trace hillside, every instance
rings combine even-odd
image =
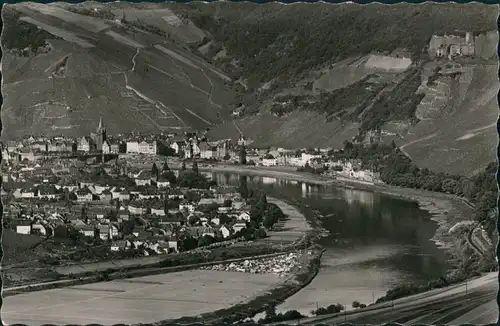
[[[82,135],[94,130],[101,115],[111,133],[134,131],[165,131],[188,127],[203,129],[216,123],[229,114],[228,104],[233,96],[225,84],[228,79],[224,74],[191,52],[187,46],[177,41],[177,32],[173,31],[170,39],[129,24],[78,14],[55,5],[24,4],[4,6],[3,15],[5,30],[2,41],[5,50],[2,61],[4,75],[3,92],[5,101],[2,111],[2,119],[4,123],[3,138],[15,138],[28,133]],[[154,12],[159,18],[163,13]]]
[[[494,126],[498,113],[496,94],[498,88],[496,46],[498,42],[497,25],[498,7],[480,4],[366,5],[296,4],[292,5],[219,2],[215,3],[145,4],[87,2],[77,5],[59,3],[44,5],[28,3],[4,6],[3,14],[5,26],[2,43],[7,50],[3,59],[5,104],[3,108],[4,138],[16,137],[27,132],[82,135],[94,129],[101,115],[111,132],[180,130],[185,128],[210,129],[209,137],[235,138],[242,134],[253,139],[256,146],[311,147],[339,146],[347,139],[368,137],[375,130],[387,141],[395,140],[419,165],[453,173],[471,174],[494,159],[497,135]],[[466,41],[466,32],[472,34],[474,55],[449,59],[436,57],[440,44],[459,46]],[[236,118],[231,115],[237,107],[241,115]]]

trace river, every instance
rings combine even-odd
[[[322,225],[330,234],[319,241],[326,249],[322,259],[322,266],[316,278],[307,286],[278,307],[279,312],[294,309],[309,315],[311,310],[334,303],[341,303],[350,309],[353,301],[370,304],[393,286],[403,283],[414,283],[423,284],[434,278],[441,276],[447,267],[445,253],[430,240],[437,228],[437,223],[431,220],[428,212],[419,209],[417,203],[407,201],[372,192],[322,186],[265,177],[247,176],[248,188],[262,188],[271,196],[293,202],[312,221],[315,211],[324,216]],[[239,176],[233,174],[213,173],[212,177],[221,185],[237,185]]]

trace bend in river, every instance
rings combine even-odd
[[[318,242],[328,250],[323,254],[321,270],[312,283],[290,298],[278,308],[279,312],[295,309],[306,315],[314,309],[336,303],[341,303],[350,309],[353,301],[369,304],[398,284],[411,282],[423,284],[443,274],[447,267],[445,253],[430,240],[437,229],[437,223],[431,220],[428,212],[419,209],[417,203],[395,198],[372,192],[314,185],[299,182],[265,177],[247,176],[249,188],[263,188],[269,196],[289,201],[298,207],[312,222],[315,215],[322,216],[321,221],[322,227],[330,233]],[[209,173],[221,185],[238,185],[239,176],[234,174],[220,173]]]

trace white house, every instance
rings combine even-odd
[[[118,227],[112,224],[110,224],[109,227],[109,237],[112,239],[116,238],[117,236],[118,238],[119,232]]]
[[[21,197],[22,198],[36,198],[38,192],[36,188],[32,188],[28,189],[23,189],[20,191]]]
[[[243,212],[239,214],[238,219],[244,221],[250,221],[250,214],[246,212]]]
[[[77,145],[77,149],[78,151],[89,152],[91,148],[91,141],[89,137],[85,136],[81,138],[80,139]]]
[[[107,225],[100,225],[99,228],[99,236],[101,240],[105,240],[104,241],[109,239],[110,233],[109,226]]]
[[[321,158],[322,156],[318,154],[312,154],[302,153],[301,156],[301,165],[304,166],[307,164],[311,164],[311,160],[317,158]]]
[[[119,193],[118,197],[120,201],[126,201],[130,200],[130,193],[126,190],[124,190]]]
[[[138,144],[138,151],[139,153],[153,155],[157,153],[157,144],[156,140],[149,142],[143,140],[143,141]]]
[[[160,177],[156,183],[157,187],[157,188],[161,189],[168,188],[170,186],[170,182],[169,181],[165,179]]]
[[[238,232],[243,229],[246,228],[246,222],[244,221],[236,221],[236,223],[232,226],[233,230],[235,233]]]
[[[16,225],[16,233],[21,234],[30,234],[32,229],[32,227],[31,222],[27,220],[28,221],[23,221]]]
[[[151,208],[151,214],[154,215],[160,216],[164,216],[166,215],[164,209],[165,208]]]
[[[87,188],[83,188],[76,191],[77,201],[80,202],[87,202],[92,201],[92,195],[91,191]]]
[[[168,245],[170,249],[172,249],[173,252],[178,252],[178,242],[176,237],[172,236],[168,239]]]
[[[170,146],[174,150],[176,154],[179,154],[179,152],[184,150],[186,146],[186,143],[183,141],[175,141],[177,142],[173,142]]]
[[[262,165],[268,167],[277,165],[277,161],[275,157],[270,154],[267,154],[262,160]]]
[[[111,153],[111,143],[110,145],[109,141],[104,141],[102,145],[102,151],[104,154],[109,153]]]
[[[114,241],[111,245],[110,250],[117,252],[115,251],[125,250],[131,246],[131,243],[127,240],[117,240],[119,241]]]
[[[195,205],[191,203],[187,202],[183,202],[179,204],[179,211],[183,211],[185,210],[189,213],[193,213],[195,210]]]
[[[32,225],[32,231],[36,231],[40,233],[41,235],[45,236],[47,233],[46,227],[39,223],[37,223]]]
[[[126,152],[129,153],[139,153],[139,142],[137,141],[127,141],[126,144]]]
[[[222,225],[219,230],[220,230],[221,234],[222,232],[222,237],[225,239],[229,237],[231,235],[231,231],[224,225]]]
[[[128,212],[129,210],[130,214],[141,215],[146,213],[148,208],[142,207],[139,205],[134,204],[130,205],[129,203],[128,208]]]
[[[95,235],[95,230],[93,226],[87,225],[83,225],[79,227],[79,232],[83,234],[84,236],[89,237],[94,237]]]

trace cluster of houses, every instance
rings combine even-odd
[[[132,134],[109,137],[101,121],[95,133],[78,138],[62,137],[29,136],[19,141],[8,141],[2,144],[2,153],[5,160],[20,161],[24,160],[33,161],[52,156],[75,154],[98,153],[107,154],[111,153],[118,154],[134,154],[153,155],[165,153],[167,148],[173,154],[188,159],[193,158],[226,160],[230,158],[234,159],[238,157],[237,146],[249,144],[251,142],[241,137],[236,143],[228,139],[216,141],[210,141],[193,133],[188,133],[183,135],[167,134],[140,135]]]
[[[38,163],[32,167],[3,173],[3,181],[8,190],[2,189],[2,196],[6,207],[4,219],[10,221],[11,227],[21,234],[36,234],[47,237],[55,236],[67,233],[69,228],[76,230],[87,237],[110,241],[110,250],[114,251],[135,248],[149,248],[158,254],[178,251],[177,239],[185,234],[197,238],[208,235],[225,239],[244,228],[250,219],[249,208],[234,188],[213,187],[208,190],[176,188],[170,187],[169,181],[160,176],[152,174],[151,170],[130,169],[127,173],[130,182],[121,186],[109,185],[107,180],[96,180],[96,178],[76,176],[59,166],[46,167]],[[132,220],[141,221],[140,225],[135,225],[131,230],[124,226]],[[214,210],[208,214],[204,208],[211,206]]]

